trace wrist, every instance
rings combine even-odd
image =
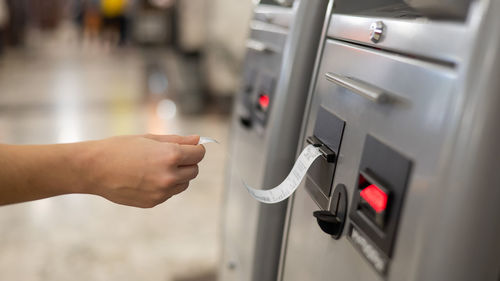
[[[85,142],[67,144],[66,155],[67,159],[70,164],[73,175],[75,175],[75,180],[73,183],[71,188],[73,193],[97,194],[98,187],[97,186],[98,180],[96,179],[95,172],[99,153],[98,152],[95,145],[95,141],[89,141]]]

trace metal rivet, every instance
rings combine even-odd
[[[372,23],[370,27],[370,40],[375,43],[377,43],[381,40],[384,30],[384,25],[382,21],[379,21]]]

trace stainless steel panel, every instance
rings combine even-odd
[[[253,186],[262,186],[264,182],[266,155],[262,153],[262,148],[266,145],[264,128],[260,127],[250,129],[242,126],[240,119],[247,111],[243,100],[246,93],[241,92],[237,97],[234,114],[231,126],[231,141],[230,152],[231,162],[229,162],[224,215],[223,236],[223,250],[221,264],[221,268],[219,272],[219,280],[251,280],[254,268],[253,259],[256,248],[258,218],[260,205],[251,199],[246,191],[241,185],[241,178],[244,178],[247,183]],[[278,80],[287,33],[252,29],[250,35],[252,39],[274,47],[275,51],[270,53],[264,53],[250,49],[247,53],[244,72],[255,71],[257,76],[254,87],[259,84],[259,76],[266,75],[272,75]]]
[[[500,33],[496,32],[500,26],[500,2],[478,0],[464,25],[463,38],[460,42],[441,40],[456,32],[453,26],[429,37],[444,45],[463,44],[459,48],[439,45],[421,46],[416,38],[401,37],[398,47],[390,52],[335,40],[329,40],[319,67],[316,86],[302,139],[313,131],[317,109],[321,104],[347,122],[333,185],[344,183],[352,197],[365,138],[370,134],[411,160],[413,166],[395,242],[395,248],[387,276],[379,275],[345,237],[335,241],[320,230],[312,214],[318,207],[303,187],[299,188],[289,208],[289,228],[282,280],[465,280],[499,280],[500,260],[500,222],[497,217],[500,210],[500,176],[498,159],[500,155],[500,131],[498,126],[500,98],[498,91],[500,87]],[[357,79],[396,95],[398,102],[375,103],[325,79],[325,72]],[[422,54],[423,47],[425,56],[411,57],[412,52]],[[427,25],[442,24],[428,21]],[[377,46],[366,42],[361,42],[368,46]],[[453,64],[441,63],[452,60]]]
[[[278,26],[283,27],[288,29],[292,26],[293,20],[295,13],[293,9],[291,8],[282,7],[269,5],[258,5],[254,11],[254,20],[259,21]]]
[[[415,9],[420,11],[426,15],[431,16],[434,18],[451,18],[462,19],[466,17],[468,10],[472,0],[405,0],[405,2]]]
[[[500,1],[477,1],[482,6],[479,12],[471,16],[480,19],[477,30],[470,30],[474,35],[474,46],[469,55],[469,60],[463,71],[461,87],[457,94],[461,96],[455,112],[458,121],[454,131],[449,136],[448,148],[443,163],[445,168],[436,177],[434,188],[439,189],[435,197],[431,198],[430,208],[421,215],[428,217],[427,227],[434,230],[432,235],[428,235],[425,246],[420,250],[426,255],[420,255],[417,276],[418,280],[500,280],[500,220],[498,220],[500,191],[500,165],[498,161],[500,154],[500,131],[498,127],[500,98],[499,92],[500,86],[500,33],[496,32],[500,27]]]
[[[286,206],[286,202],[272,205],[260,204],[251,197],[241,183],[242,177],[250,185],[258,187],[272,187],[284,179],[293,165],[304,108],[315,57],[319,41],[328,0],[301,1],[298,6],[293,8],[294,23],[289,30],[279,25],[274,20],[272,24],[255,20],[252,24],[251,39],[255,44],[248,50],[244,72],[253,70],[275,76],[277,83],[266,125],[246,127],[241,125],[239,116],[246,113],[243,91],[239,94],[232,126],[231,161],[229,165],[226,199],[226,209],[224,213],[224,248],[219,280],[239,280],[268,281],[276,280]],[[259,7],[256,13],[256,20],[262,12]]]
[[[455,69],[437,64],[430,63],[333,40],[327,40],[319,73],[334,73],[355,78],[393,93],[397,101],[389,103],[378,104],[362,97],[341,86],[331,83],[323,76],[318,76],[316,94],[313,98],[305,135],[312,133],[317,110],[320,104],[347,122],[342,142],[333,187],[341,183],[347,185],[348,193],[352,194],[357,177],[359,163],[366,135],[371,134],[411,159],[420,159],[413,169],[402,221],[418,226],[426,221],[419,215],[427,203],[419,195],[432,184],[429,175],[440,169],[439,162],[448,125],[453,116],[451,108],[457,97],[453,95],[454,85],[458,75]],[[334,240],[320,230],[311,213],[319,208],[301,187],[295,196],[291,217],[284,269],[283,280],[333,280],[333,276],[339,280],[384,280],[368,264],[346,239]],[[406,229],[402,227],[397,238],[394,262],[389,269],[389,280],[408,280],[408,270],[418,257],[419,247],[418,241],[420,233],[412,227]]]
[[[314,65],[314,59],[319,43],[328,0],[320,0],[318,1],[303,1],[299,2],[291,31],[285,49],[281,71],[276,90],[274,103],[268,126],[269,130],[266,139],[267,144],[262,150],[267,156],[265,165],[266,171],[262,187],[274,187],[284,179],[291,169],[295,160],[294,154],[299,140],[300,126],[303,114],[312,72]],[[255,271],[251,279],[257,281],[276,280],[278,272],[278,267],[286,209],[286,202],[273,205],[261,205],[260,209],[257,242],[258,248],[255,254],[254,263],[257,268],[264,268],[265,270]]]
[[[469,38],[469,30],[474,23],[471,19],[467,23],[449,22],[434,22],[424,19],[402,19],[378,18],[348,15],[334,14],[331,21],[328,31],[328,37],[334,38],[379,48],[390,51],[425,58],[431,60],[438,60],[444,63],[454,64],[460,63],[465,56],[467,49],[467,38]],[[381,21],[384,26],[384,31],[381,39],[377,44],[370,40],[370,26],[377,21]]]

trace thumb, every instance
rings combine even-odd
[[[198,144],[200,137],[197,135],[186,136],[172,135],[163,135],[147,134],[143,137],[150,139],[161,142],[165,142],[181,144],[188,145],[194,145]]]

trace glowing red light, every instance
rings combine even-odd
[[[360,192],[360,196],[378,213],[379,213],[385,210],[387,206],[387,201],[388,197],[386,193],[381,190],[380,188],[373,184],[371,184],[364,189]]]
[[[268,95],[266,95],[263,94],[259,96],[259,101],[258,101],[260,106],[264,109],[267,109],[268,105],[269,107],[270,99]]]

